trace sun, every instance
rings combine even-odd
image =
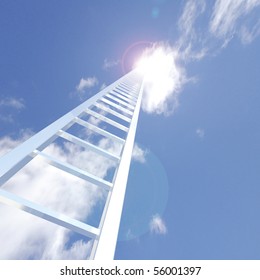
[[[135,66],[138,72],[144,75],[146,80],[151,81],[158,83],[165,80],[165,77],[167,77],[171,71],[173,63],[172,56],[173,55],[171,55],[161,48],[157,48],[150,51],[145,52],[137,62]]]
[[[185,77],[184,72],[182,72],[182,68],[178,65],[179,53],[176,49],[167,44],[161,44],[157,43],[151,48],[145,50],[144,52],[134,65],[137,73],[143,77],[143,91],[142,108],[147,112],[163,113],[167,114],[173,110],[178,106],[178,101],[177,96]]]

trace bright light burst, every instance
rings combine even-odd
[[[164,80],[165,78],[171,70],[171,69],[173,62],[173,58],[170,53],[166,54],[164,49],[160,48],[147,52],[144,54],[142,56],[138,61],[136,66],[140,72],[145,74],[146,78],[146,79],[151,80],[157,79],[162,80],[160,79]]]
[[[146,50],[142,56],[136,64],[136,68],[137,68],[139,72],[145,75],[144,94],[143,100],[142,107],[146,112],[152,113],[154,112],[158,114],[162,113],[167,115],[173,111],[178,105],[178,101],[177,96],[180,89],[183,83],[185,78],[184,73],[181,68],[177,66],[176,62],[178,55],[177,51],[165,44],[158,45]]]

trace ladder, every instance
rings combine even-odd
[[[92,97],[39,132],[20,145],[0,158],[0,186],[3,185],[34,158],[39,157],[43,158],[47,163],[61,170],[95,185],[102,188],[108,192],[100,221],[97,228],[86,223],[57,212],[29,200],[23,198],[2,188],[0,190],[0,202],[12,206],[53,223],[68,229],[92,239],[92,249],[90,255],[90,259],[101,260],[112,260],[114,257],[124,198],[131,159],[142,96],[143,86],[143,78],[140,74],[133,70]],[[83,148],[87,148],[97,154],[114,161],[116,168],[111,182],[90,173],[72,164],[63,162],[51,155],[42,151],[59,138],[65,139],[70,142]],[[119,155],[114,154],[107,150],[85,140],[78,135],[74,135],[68,131],[74,124],[107,138],[121,145],[122,149]],[[105,123],[119,130],[123,133],[119,136],[104,127],[100,128],[98,124],[100,122]],[[93,117],[98,121],[94,124],[89,121],[84,119],[83,116]]]

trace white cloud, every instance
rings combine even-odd
[[[250,14],[250,17],[254,16],[251,11],[255,10],[260,4],[260,0],[217,0],[215,3],[210,23],[210,32],[219,38],[221,38],[226,40],[230,40],[236,33],[240,33],[241,20],[245,20]],[[246,32],[249,33],[254,33],[254,37],[259,34],[259,24],[255,25],[255,23],[253,28],[257,28],[257,30]],[[256,16],[257,23],[259,20],[259,16]],[[245,32],[245,29],[242,28],[242,32]],[[243,34],[242,39],[243,41]]]
[[[127,233],[126,231],[126,240],[129,240],[137,238],[136,237],[133,233],[131,229],[128,229]]]
[[[33,132],[31,130],[27,129],[25,129],[20,132],[21,137],[17,139],[12,139],[11,137],[7,136],[4,137],[0,139],[0,157],[11,150],[18,146],[18,145],[26,140],[33,135]]]
[[[5,115],[0,115],[0,121],[6,123],[14,123],[14,118],[12,114],[3,114]]]
[[[117,66],[120,62],[120,60],[110,60],[106,58],[104,59],[106,60],[104,60],[102,68],[105,70],[106,70],[113,67]]]
[[[0,100],[0,107],[7,107],[19,110],[25,108],[24,100],[22,98],[18,98],[9,97],[5,98],[4,98]]]
[[[34,202],[70,217],[84,221],[91,215],[94,207],[98,204],[103,203],[106,192],[100,188],[51,166],[45,163],[40,157],[36,157],[26,166],[4,185],[4,189],[14,193]],[[80,240],[71,239],[71,232],[63,228],[50,223],[11,207],[0,204],[0,248],[0,259],[26,259],[30,258],[43,259],[86,259],[89,253],[91,245],[90,241],[79,239]],[[68,142],[62,147],[53,143],[44,151],[52,156],[80,167],[99,177],[104,178],[115,164],[90,151],[82,149]],[[21,141],[5,137],[0,140],[0,149],[2,154],[18,145]],[[106,139],[102,139],[99,143],[99,147],[105,147],[110,151],[116,153],[118,148]]]
[[[242,26],[240,30],[240,37],[243,44],[248,44],[252,43],[253,40],[258,36],[259,36],[260,32],[260,20],[258,20],[258,22],[250,29],[245,25]]]
[[[98,84],[98,79],[95,77],[88,77],[86,78],[81,78],[80,82],[79,83],[76,87],[77,91],[81,93],[85,92],[85,90],[93,87]]]
[[[182,32],[182,36],[188,36],[190,37],[197,36],[194,27],[196,20],[200,15],[204,13],[206,6],[206,4],[204,0],[200,0],[194,1],[195,0],[190,0],[186,2],[183,12],[178,22],[178,26],[179,28]]]
[[[104,83],[100,86],[100,90],[102,90],[108,86]]]
[[[203,129],[199,128],[197,129],[196,130],[196,134],[199,138],[203,139],[201,138],[204,138],[205,134],[205,131]]]
[[[0,205],[1,221],[0,219],[1,233],[1,244],[0,259],[86,259],[90,251],[91,242],[89,241],[78,240],[69,245],[69,241],[71,237],[68,231],[62,228],[21,211],[4,205]]]
[[[164,43],[156,43],[153,47],[146,50],[137,65],[140,71],[145,72],[144,92],[142,103],[142,109],[148,113],[152,113],[168,115],[172,113],[178,106],[178,96],[183,84],[187,81],[184,69],[177,64],[179,53],[172,47],[168,44]]]
[[[99,141],[99,147],[111,153],[119,156],[121,152],[122,146],[122,144],[115,142],[107,138],[104,138]]]
[[[179,53],[179,57],[186,62],[197,60],[200,60],[206,56],[214,54],[227,46],[232,39],[236,36],[240,39],[243,44],[250,44],[260,33],[260,22],[259,18],[260,0],[216,0],[212,7],[204,0],[187,0],[185,4],[183,11],[178,21],[178,27],[180,35],[176,43],[176,47]]]
[[[167,233],[167,228],[165,224],[165,223],[160,216],[160,215],[157,214],[153,216],[150,222],[150,232],[153,233],[163,235]]]
[[[148,151],[146,150],[141,149],[137,143],[135,143],[134,146],[132,154],[132,159],[136,161],[141,163],[145,163],[146,161],[146,156]]]
[[[177,42],[177,46],[179,50],[180,54],[183,59],[187,61],[192,60],[200,60],[208,53],[208,49],[205,45],[205,38],[203,38],[201,34],[202,32],[197,30],[196,26],[196,21],[202,16],[206,9],[206,4],[204,0],[200,0],[196,1],[192,0],[186,1],[186,3],[182,14],[178,21],[178,28],[180,32],[180,36]]]
[[[194,80],[194,77],[187,77],[184,67],[180,67],[191,61],[198,61],[209,55],[214,55],[222,48],[226,47],[235,34],[238,36],[244,44],[250,44],[260,33],[260,21],[257,12],[260,4],[260,0],[217,0],[210,11],[210,5],[204,0],[186,0],[181,16],[178,21],[178,28],[180,35],[175,44],[171,45],[167,43],[157,43],[151,48],[144,53],[144,57],[150,57],[155,63],[156,67],[152,67],[151,62],[148,68],[150,74],[150,78],[146,79],[142,104],[142,109],[148,113],[152,113],[169,115],[179,106],[179,95],[184,84]]]
[[[18,113],[23,109],[25,108],[25,104],[23,99],[21,98],[7,97],[5,98],[1,98],[0,101],[1,114],[0,115],[0,121],[7,123],[13,123],[14,121],[14,116],[18,111]]]

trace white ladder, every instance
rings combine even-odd
[[[143,88],[143,77],[134,71],[127,74],[86,101],[48,126],[14,149],[0,158],[0,187],[4,184],[35,157],[42,157],[47,163],[73,175],[105,189],[108,193],[101,219],[97,228],[90,225],[62,214],[40,205],[32,201],[27,200],[13,193],[0,189],[0,202],[10,205],[61,226],[93,239],[93,244],[90,259],[109,260],[113,259],[116,245],[129,169],[140,108]],[[63,138],[81,147],[89,149],[94,152],[116,162],[116,168],[112,182],[103,179],[77,167],[71,164],[63,162],[47,153],[42,151],[58,138]],[[75,123],[85,128],[110,139],[122,145],[122,149],[120,155],[116,155],[94,144],[92,144],[78,136],[72,134],[67,131]],[[100,121],[104,122],[122,131],[125,136],[121,137],[88,121],[82,119],[82,114],[94,117]],[[106,116],[107,113],[124,121],[124,125]],[[93,108],[97,108],[105,113],[101,114]]]

